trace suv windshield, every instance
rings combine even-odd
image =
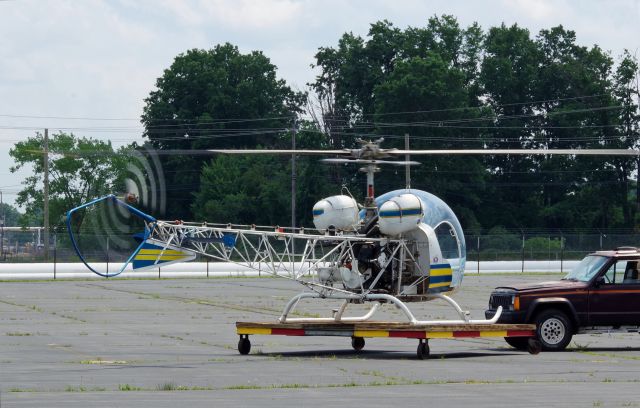
[[[609,258],[608,257],[593,255],[589,255],[582,260],[571,272],[566,275],[563,279],[567,280],[571,280],[587,282],[593,278],[595,274],[599,271]]]

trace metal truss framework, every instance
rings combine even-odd
[[[309,234],[302,231],[298,233],[284,232],[275,227],[269,230],[261,230],[254,228],[245,229],[226,227],[215,227],[198,224],[177,222],[157,221],[149,238],[165,245],[173,245],[220,261],[236,263],[255,270],[298,281],[324,296],[337,292],[352,295],[356,294],[363,296],[374,290],[386,268],[393,262],[402,265],[411,261],[420,268],[408,247],[409,241],[403,239],[375,238],[353,235],[331,235]],[[366,288],[361,285],[359,289],[346,290],[324,284],[319,281],[315,272],[322,267],[334,266],[338,260],[346,258],[357,259],[355,245],[377,243],[382,247],[388,247],[391,254],[379,265],[380,271]],[[405,291],[429,279],[427,272],[409,282],[402,282],[402,274],[398,274],[396,294],[402,295],[402,287]],[[303,248],[295,253],[294,248]]]

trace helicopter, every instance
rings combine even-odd
[[[279,319],[280,323],[303,322],[368,322],[382,304],[392,304],[401,310],[411,325],[494,324],[499,320],[502,308],[490,319],[473,320],[450,295],[459,289],[463,279],[466,260],[466,249],[463,230],[455,214],[443,200],[428,192],[407,187],[375,196],[374,177],[380,165],[412,166],[420,163],[408,160],[387,160],[398,156],[421,155],[617,155],[638,156],[638,151],[619,149],[558,149],[536,150],[514,149],[416,150],[385,149],[380,146],[384,138],[374,140],[357,139],[360,148],[333,150],[207,150],[211,154],[267,154],[334,155],[343,157],[322,159],[323,162],[358,164],[366,175],[366,196],[363,204],[359,204],[347,191],[319,200],[312,208],[315,229],[271,227],[159,220],[134,207],[135,197],[129,194],[122,201],[114,195],[102,197],[72,209],[67,214],[67,226],[72,245],[83,263],[96,274],[107,277],[119,275],[130,265],[135,272],[195,259],[198,254],[222,262],[230,262],[300,283],[306,289],[288,300]],[[144,225],[143,231],[133,236],[138,245],[119,270],[111,274],[99,272],[92,267],[81,251],[71,225],[74,214],[106,202],[115,213],[140,219]],[[436,300],[444,300],[457,312],[458,320],[419,320],[409,308],[408,303]],[[343,301],[331,317],[291,318],[292,312],[302,299],[326,299]],[[372,303],[370,310],[362,316],[346,317],[344,313],[348,304]]]

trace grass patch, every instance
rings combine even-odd
[[[94,360],[82,360],[81,359],[80,364],[93,365],[124,365],[128,364],[128,362],[123,360],[104,360],[100,358],[98,358]]]
[[[577,351],[583,351],[588,350],[589,346],[590,348],[591,343],[584,343],[586,344],[579,343],[576,341],[574,341],[574,345],[573,349]]]
[[[86,392],[87,390],[87,388],[83,386],[73,386],[69,385],[65,387],[64,391],[67,392]]]
[[[174,391],[178,389],[178,386],[173,382],[167,382],[165,383],[159,384],[156,386],[156,390],[161,391]]]
[[[118,389],[120,391],[143,391],[143,388],[135,386],[128,384],[119,384]]]
[[[266,387],[256,385],[252,385],[251,384],[247,385],[234,385],[222,388],[228,390],[254,390],[265,389]]]
[[[630,356],[613,353],[602,353],[584,350],[577,350],[575,351],[586,355],[587,355],[611,358],[625,360],[631,360],[635,361],[640,360],[640,356]]]
[[[74,316],[68,315],[66,315],[61,313],[57,316],[67,319],[84,323],[88,322],[87,321]],[[57,314],[54,312],[50,313],[53,314]]]
[[[13,387],[9,389],[8,392],[14,393],[31,392],[36,392],[36,390],[32,389],[25,389],[17,387]]]
[[[155,389],[157,391],[194,391],[213,390],[213,387],[193,386],[188,386],[178,385],[173,382],[168,382],[157,385]]]
[[[32,333],[22,332],[8,332],[4,334],[7,336],[17,337],[32,336]]]

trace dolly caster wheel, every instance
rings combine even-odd
[[[352,337],[352,341],[351,343],[354,350],[359,351],[363,349],[365,345],[365,339],[362,337]]]
[[[429,346],[427,340],[420,340],[419,344],[417,348],[417,355],[418,359],[422,360],[427,359],[429,358],[430,352]]]
[[[248,355],[251,349],[251,343],[247,335],[241,335],[238,344],[238,350],[241,355]]]
[[[538,340],[534,338],[529,338],[527,344],[527,350],[530,354],[535,355],[540,353],[542,349],[542,343]]]

